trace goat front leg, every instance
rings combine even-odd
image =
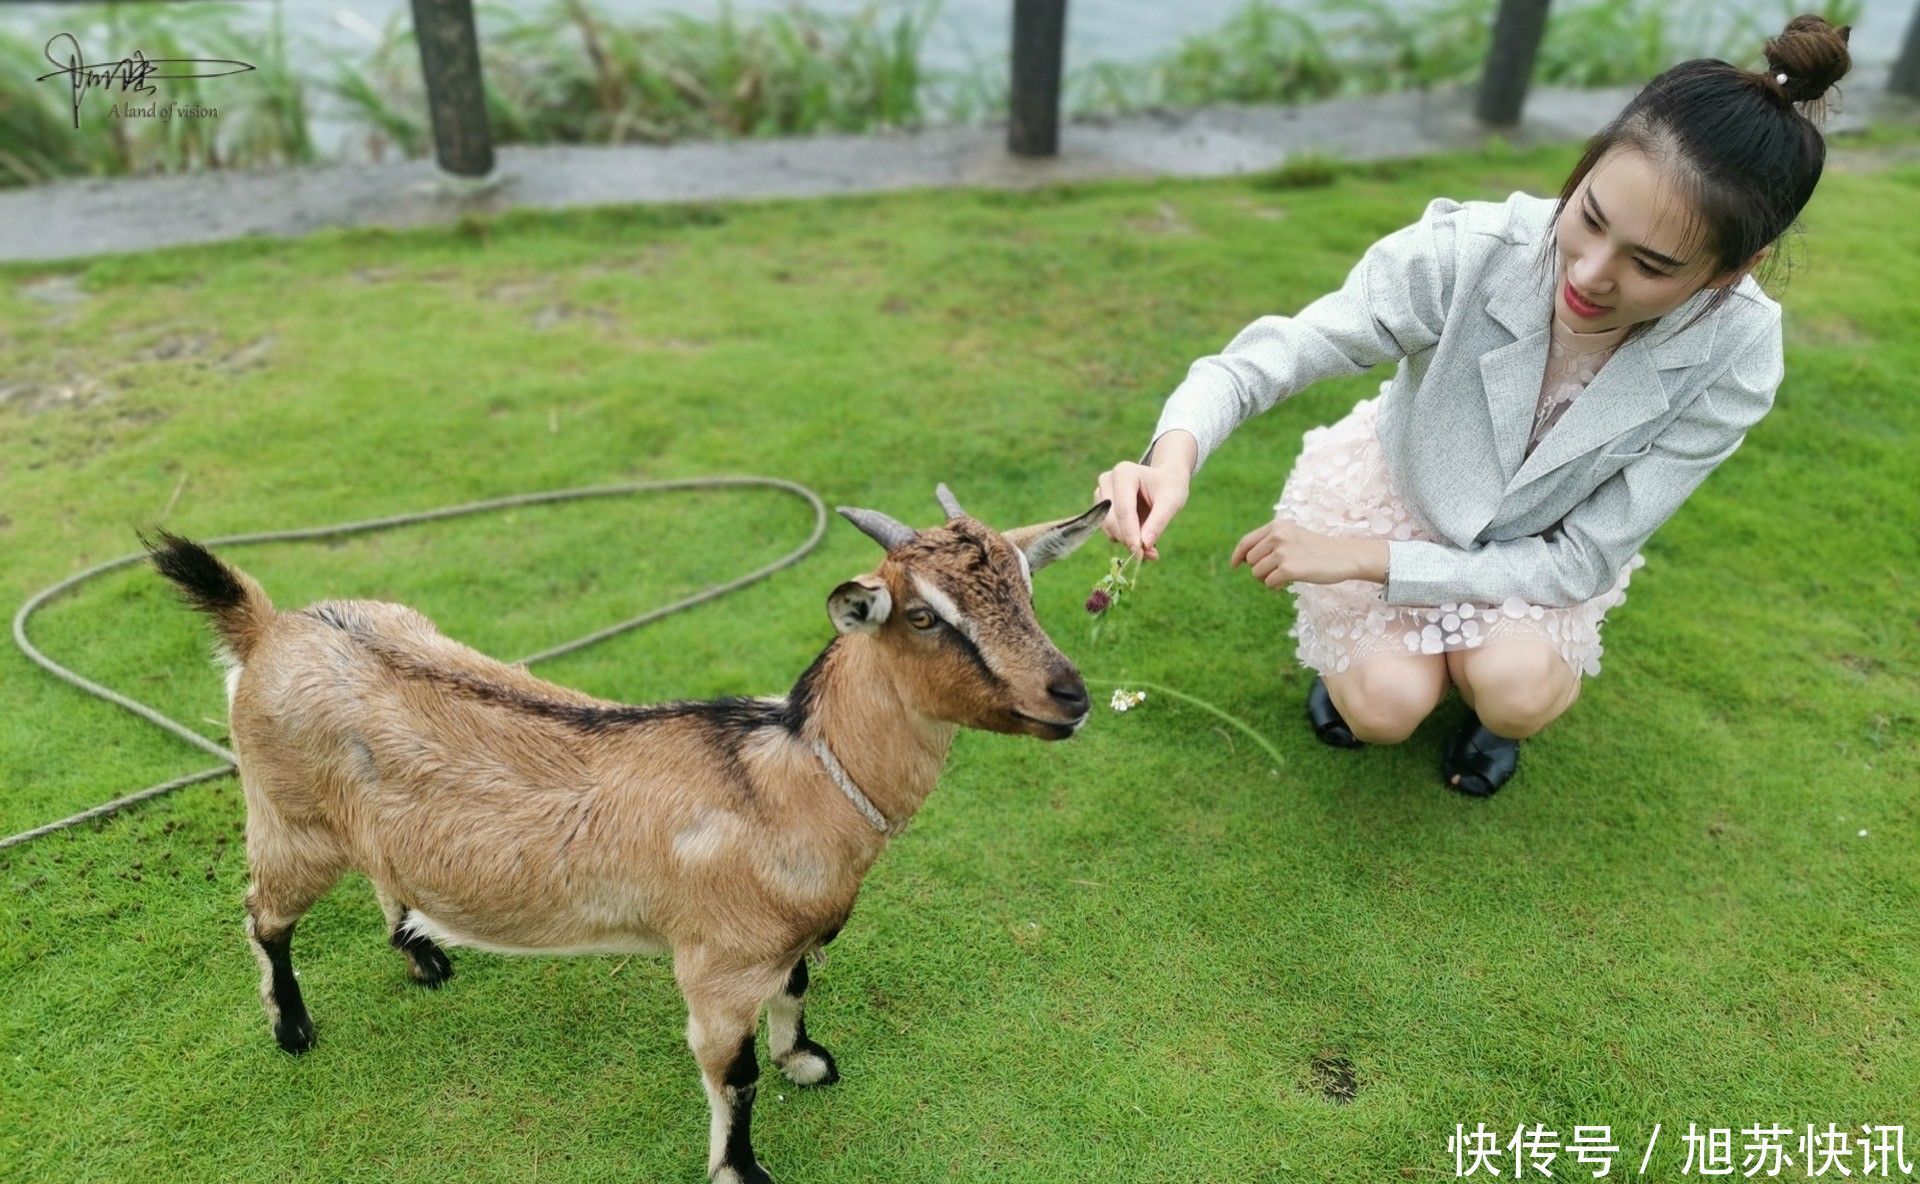
[[[774,1061],[789,1080],[800,1086],[830,1085],[839,1080],[836,1063],[829,1050],[807,1038],[804,1016],[804,999],[809,983],[809,967],[804,956],[795,963],[781,992],[770,1001],[768,1012],[769,1043]]]
[[[750,1125],[759,1072],[755,1048],[760,1001],[743,1002],[735,984],[683,978],[681,985],[689,1006],[688,1042],[699,1064],[711,1112],[708,1172],[712,1184],[773,1184],[773,1179],[758,1163],[751,1148]]]

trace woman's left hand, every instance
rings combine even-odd
[[[1254,578],[1277,590],[1292,582],[1327,584],[1356,579],[1384,582],[1388,547],[1383,540],[1338,538],[1311,531],[1288,519],[1278,518],[1245,534],[1233,550],[1231,568],[1247,562]]]

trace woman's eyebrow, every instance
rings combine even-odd
[[[1660,253],[1640,244],[1635,244],[1632,250],[1646,255],[1659,262],[1676,269],[1682,269],[1687,265],[1682,261]],[[1608,223],[1592,191],[1590,185],[1584,192],[1584,197],[1592,215],[1605,228]]]

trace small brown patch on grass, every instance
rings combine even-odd
[[[1351,1103],[1357,1095],[1359,1088],[1354,1068],[1350,1061],[1330,1050],[1324,1050],[1312,1058],[1310,1065],[1313,1087],[1320,1096],[1333,1103],[1342,1105]]]

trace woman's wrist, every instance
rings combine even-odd
[[[1388,541],[1377,539],[1349,539],[1350,559],[1353,573],[1350,578],[1384,584],[1388,580],[1391,549]]]
[[[1156,440],[1151,447],[1145,463],[1150,467],[1175,474],[1190,482],[1197,465],[1199,450],[1197,438],[1184,429],[1170,429]]]

